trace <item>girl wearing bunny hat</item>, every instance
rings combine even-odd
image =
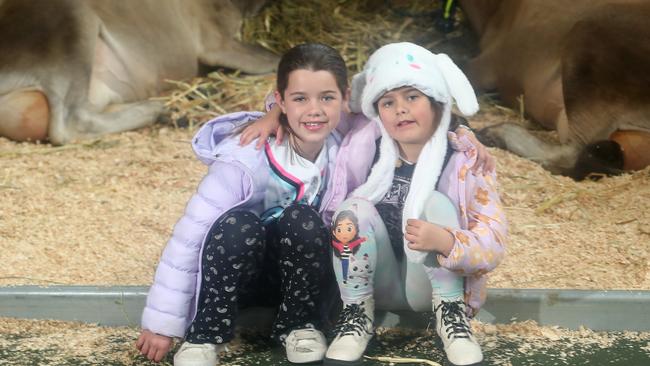
[[[359,362],[372,335],[375,309],[396,310],[434,311],[436,332],[442,341],[448,361],[455,365],[479,364],[483,358],[481,349],[471,331],[468,320],[485,301],[486,273],[494,269],[502,259],[507,233],[507,226],[497,191],[495,173],[473,173],[470,168],[476,162],[476,150],[470,140],[448,131],[453,101],[462,114],[471,115],[479,109],[473,89],[465,76],[446,54],[435,54],[417,45],[404,42],[383,46],[370,57],[362,72],[353,78],[351,108],[373,119],[381,135],[376,150],[374,163],[365,182],[356,188],[334,213],[349,210],[357,217],[359,235],[366,239],[349,258],[348,277],[344,282],[341,259],[334,255],[333,262],[344,306],[335,330],[336,334],[326,354],[325,365],[345,365]]]

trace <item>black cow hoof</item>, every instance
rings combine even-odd
[[[623,173],[624,157],[621,147],[617,142],[609,140],[602,140],[586,146],[579,155],[575,165],[573,173],[570,175],[577,180],[582,180],[586,178],[597,180],[605,176],[617,175]]]

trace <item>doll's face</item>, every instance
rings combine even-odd
[[[355,224],[349,219],[345,218],[339,221],[338,221],[333,231],[334,237],[340,242],[345,244],[350,242],[354,239],[357,234],[357,230]]]

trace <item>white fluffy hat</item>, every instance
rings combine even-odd
[[[405,86],[413,86],[443,105],[439,126],[420,153],[403,210],[403,226],[409,218],[419,218],[427,198],[435,188],[442,170],[447,149],[447,132],[451,116],[451,109],[454,99],[460,112],[466,115],[473,115],[478,109],[478,103],[472,87],[466,77],[446,54],[434,54],[422,47],[411,43],[403,42],[383,46],[371,55],[362,72],[354,76],[352,82],[351,111],[360,112],[370,118],[375,118],[382,133],[379,158],[373,167],[367,181],[353,192],[351,196],[365,198],[377,204],[391,187],[396,161],[399,157],[399,150],[397,144],[388,134],[379,120],[374,105],[383,94],[393,89]],[[420,263],[425,260],[426,253],[409,249],[406,240],[404,244],[405,253],[409,261]]]
[[[478,105],[473,88],[463,73],[446,54],[434,54],[425,48],[409,42],[387,44],[373,53],[367,62],[362,72],[355,75],[352,81],[352,94],[350,105],[353,112],[361,112],[369,118],[378,117],[373,104],[387,91],[404,86],[412,86],[441,103],[450,104],[455,100],[460,112],[466,115],[473,115],[478,109]]]

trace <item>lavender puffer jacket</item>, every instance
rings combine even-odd
[[[246,146],[239,146],[239,138],[231,134],[242,124],[260,118],[263,114],[259,112],[239,112],[218,117],[206,123],[193,138],[192,146],[199,160],[208,165],[208,172],[187,204],[184,214],[175,225],[173,232],[164,250],[155,274],[154,281],[149,291],[141,322],[142,327],[155,333],[172,337],[182,337],[196,312],[196,295],[200,287],[200,259],[203,242],[212,224],[227,211],[236,207],[260,213],[269,175],[266,159],[262,150],[256,150],[253,143]],[[342,119],[338,129],[347,136],[341,143],[349,153],[344,156],[330,155],[330,177],[320,210],[325,222],[329,223],[336,208],[344,199],[349,191],[365,181],[372,159],[363,159],[374,146],[377,130],[368,120],[361,116]],[[367,134],[366,143],[351,145],[350,137]]]

